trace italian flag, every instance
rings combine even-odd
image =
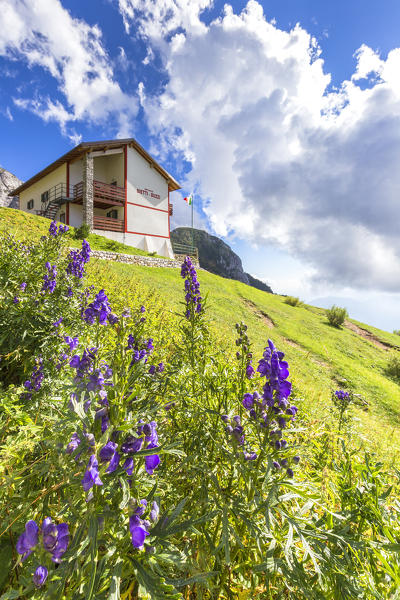
[[[191,193],[189,196],[184,198],[184,200],[189,206],[192,205],[193,197]]]

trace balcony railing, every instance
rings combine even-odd
[[[60,182],[42,194],[42,205],[48,202],[52,202],[63,203],[67,199],[69,195],[66,183]]]
[[[125,202],[125,188],[110,184],[107,184],[93,179],[93,197],[94,205],[113,205],[122,206]],[[83,202],[83,181],[82,181],[74,185],[73,192],[74,202],[78,203]]]
[[[124,232],[124,220],[120,219],[116,219],[107,217],[97,216],[93,216],[93,225],[94,229],[97,229],[118,232]]]

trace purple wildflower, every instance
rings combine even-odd
[[[85,491],[87,491],[95,485],[103,485],[99,475],[98,466],[98,462],[94,454],[90,457],[87,469],[82,480],[82,485]]]
[[[54,524],[51,518],[45,518],[42,524],[42,530],[43,546],[45,550],[52,554],[52,561],[60,564],[62,555],[64,554],[67,549],[69,541],[69,529],[67,523],[62,523],[58,525]]]
[[[89,243],[84,239],[82,243],[82,248],[80,251],[76,250],[72,250],[69,255],[69,263],[66,270],[67,274],[72,275],[79,279],[82,279],[85,273],[85,264],[89,263],[91,250]]]
[[[100,325],[106,325],[108,316],[111,312],[109,301],[104,289],[102,289],[96,296],[93,302],[89,304],[88,308],[84,312],[84,319],[88,324],[93,324],[97,318]]]
[[[133,547],[138,549],[142,549],[146,538],[149,534],[145,527],[145,525],[141,519],[136,515],[130,517],[129,525],[131,536],[132,543]]]
[[[26,523],[25,527],[25,531],[19,537],[16,544],[16,549],[18,553],[22,555],[22,562],[32,553],[34,547],[38,544],[38,540],[39,528],[37,524],[34,520],[31,520]]]
[[[44,293],[46,292],[53,293],[55,289],[56,285],[57,269],[56,265],[52,265],[47,261],[45,265],[48,272],[44,275],[43,279],[42,292]]]
[[[153,501],[152,506],[150,513],[150,517],[149,517],[152,522],[156,522],[158,518],[159,514],[159,507],[156,501]]]
[[[48,571],[46,567],[40,565],[40,566],[37,567],[33,576],[33,581],[36,587],[40,587],[44,584],[46,580],[48,575]]]
[[[36,364],[32,372],[31,379],[24,381],[24,386],[29,392],[24,396],[29,400],[32,396],[32,392],[36,392],[40,390],[44,379],[43,368],[43,362],[42,358],[36,358]]]
[[[189,256],[186,256],[181,268],[181,277],[185,279],[185,299],[187,306],[185,315],[188,320],[192,314],[202,312],[202,303],[201,305],[202,298],[200,294],[200,285],[197,279],[197,274]]]
[[[78,337],[75,337],[73,338],[69,336],[64,336],[64,340],[65,342],[69,347],[71,352],[79,345],[79,341]]]

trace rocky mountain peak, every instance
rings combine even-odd
[[[24,183],[20,180],[13,174],[0,166],[0,206],[5,207],[18,208],[18,199],[8,196],[9,192]]]
[[[240,281],[258,289],[272,293],[271,289],[268,285],[261,281],[244,272],[241,259],[223,240],[202,230],[193,229],[193,241],[199,252],[199,262],[201,267],[213,273],[223,277]],[[171,232],[171,242],[179,244],[191,245],[192,241],[192,232],[191,228],[185,227],[179,227]]]

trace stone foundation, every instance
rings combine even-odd
[[[91,250],[91,257],[106,260],[139,265],[141,266],[171,268],[180,268],[183,260],[173,259],[169,259],[147,256],[125,254],[107,251],[97,250]],[[192,261],[195,267],[199,268],[197,261]],[[72,248],[70,249],[76,250],[76,248]]]

